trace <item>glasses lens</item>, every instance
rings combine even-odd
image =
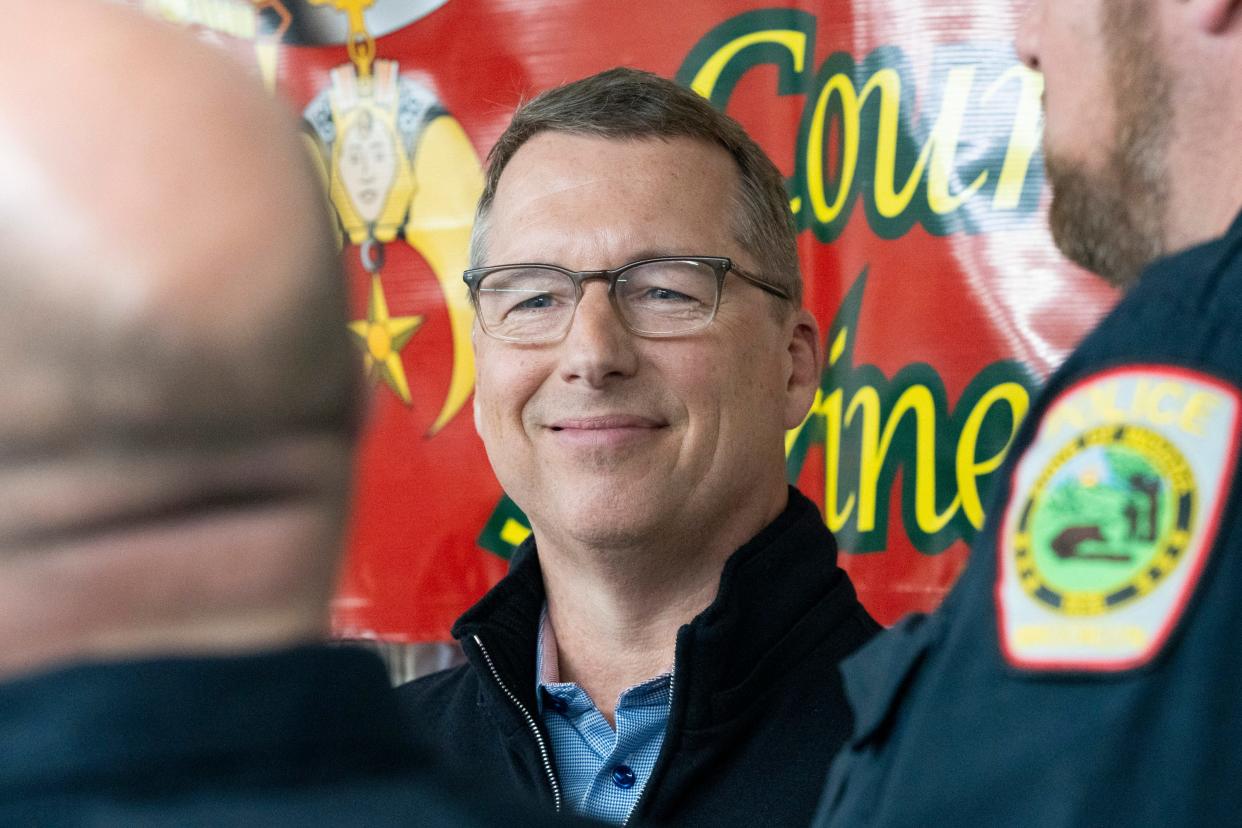
[[[627,270],[618,277],[615,290],[619,308],[630,327],[639,332],[661,334],[690,332],[706,326],[712,320],[717,304],[718,281],[715,270],[706,263],[690,261],[649,262]]]
[[[576,291],[573,280],[565,274],[548,268],[534,267],[500,269],[487,275],[479,282],[477,293],[478,311],[485,329],[492,335],[512,340],[533,342],[558,338],[570,324],[575,309]]]

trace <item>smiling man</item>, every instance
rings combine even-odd
[[[1237,465],[1242,379],[1242,91],[1242,0],[1035,0],[1019,32],[1019,53],[1045,80],[1047,166],[1053,192],[1050,220],[1056,242],[1069,257],[1127,291],[1119,304],[1052,377],[1021,432],[968,568],[938,614],[906,623],[876,640],[845,667],[857,718],[855,734],[833,769],[818,826],[966,824],[970,826],[1233,825],[1240,819],[1242,661],[1236,654],[1242,631],[1242,552]]]
[[[828,763],[850,726],[836,663],[877,631],[836,562],[836,546],[814,505],[786,484],[783,433],[801,422],[813,400],[820,369],[817,323],[803,308],[792,224],[781,175],[739,126],[689,91],[647,73],[619,68],[548,92],[522,106],[492,152],[466,279],[477,311],[475,419],[499,481],[530,518],[534,535],[517,553],[510,574],[454,625],[469,663],[405,686],[403,699],[414,726],[484,784],[619,824],[630,819],[709,825],[795,824],[809,820]]]

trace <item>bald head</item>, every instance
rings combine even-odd
[[[59,47],[51,60],[37,38],[16,38],[0,56],[0,301],[0,590],[6,570],[55,560],[58,567],[89,553],[91,568],[149,552],[147,576],[197,584],[175,595],[179,613],[206,617],[234,604],[257,616],[323,615],[337,547],[356,414],[355,365],[344,335],[343,285],[330,239],[326,205],[309,171],[292,117],[240,67],[189,35],[109,2],[65,0],[52,4],[0,0],[6,25],[23,32],[55,31]],[[149,587],[114,602],[156,620],[168,595]],[[254,547],[239,565],[220,548],[224,540],[236,547]]]
[[[275,428],[281,419],[330,414],[316,409],[339,406],[342,369],[348,356],[333,320],[340,315],[342,282],[333,275],[323,202],[306,172],[291,117],[266,97],[252,77],[188,35],[103,2],[36,4],[5,1],[7,19],[20,31],[56,30],[63,41],[55,62],[44,61],[36,42],[23,40],[0,54],[7,80],[0,87],[0,291],[0,336],[6,337],[0,365],[24,378],[24,389],[5,382],[0,428],[4,441],[25,431],[32,441],[56,436],[52,426],[78,431],[86,419],[123,428],[198,426],[224,420],[231,426]]]

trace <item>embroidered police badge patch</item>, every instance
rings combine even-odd
[[[1135,366],[1094,375],[1065,391],[1046,411],[1033,442],[1016,465],[1000,538],[996,595],[1001,646],[1008,662],[1018,667],[1047,670],[1112,671],[1142,666],[1157,654],[1177,622],[1197,582],[1215,536],[1218,516],[1233,475],[1240,399],[1237,390],[1209,376],[1169,366]]]

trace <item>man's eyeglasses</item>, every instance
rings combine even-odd
[[[791,299],[786,289],[739,269],[729,258],[720,257],[684,256],[651,258],[632,262],[612,270],[572,271],[548,264],[512,264],[466,270],[463,274],[484,332],[500,340],[528,343],[559,341],[568,332],[583,292],[582,283],[590,279],[607,279],[609,299],[624,326],[633,333],[651,338],[684,335],[706,328],[716,315],[726,274],[732,272],[761,289],[786,300]]]

